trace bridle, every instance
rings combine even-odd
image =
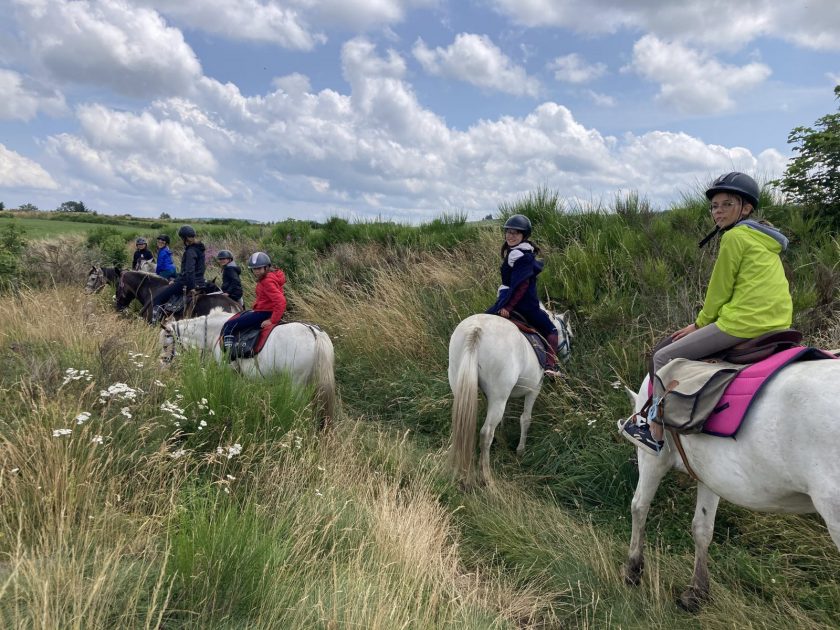
[[[562,331],[563,340],[558,343],[557,351],[559,356],[566,358],[570,357],[572,352],[572,343],[573,337],[564,317],[555,315],[554,319],[561,325],[559,327]]]
[[[162,327],[165,332],[169,333],[167,338],[171,338],[172,342],[169,344],[165,344],[161,354],[160,360],[165,364],[169,364],[173,361],[177,354],[177,345],[182,343],[181,339],[182,335],[180,329],[180,322],[177,319],[169,324],[163,324]],[[206,351],[208,336],[208,316],[202,316],[204,321],[203,334],[203,342],[201,346],[201,358],[203,359]],[[168,349],[168,354],[164,356],[164,354]],[[171,325],[172,329],[166,328]]]

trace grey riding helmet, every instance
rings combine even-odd
[[[141,237],[140,237],[136,239],[135,244],[138,245],[147,245],[147,241],[145,238]]]
[[[217,260],[228,259],[233,260],[233,253],[228,250],[221,250],[217,253],[216,258]]]
[[[750,176],[740,172],[730,172],[717,178],[706,192],[706,196],[710,201],[717,193],[730,193],[738,195],[751,204],[756,211],[759,205],[760,188],[755,180]]]
[[[196,231],[192,226],[188,225],[184,225],[179,228],[178,232],[178,236],[182,239],[188,238],[192,238],[196,237]]]
[[[504,229],[513,229],[522,232],[526,239],[530,236],[532,229],[531,221],[525,216],[521,214],[515,214],[508,218],[508,219],[504,225]]]
[[[250,257],[247,264],[250,269],[253,269],[265,267],[269,267],[271,263],[270,257],[264,252],[255,252]]]

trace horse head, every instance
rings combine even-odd
[[[168,317],[161,322],[161,331],[159,335],[159,342],[161,347],[161,351],[159,355],[159,361],[162,366],[167,366],[171,364],[177,353],[177,346],[179,342],[177,323],[174,318]]]
[[[90,268],[84,289],[86,293],[91,294],[99,292],[108,283],[104,272],[101,267],[95,265]]]
[[[570,324],[570,315],[569,311],[558,313],[547,311],[550,317],[556,326],[558,333],[558,344],[557,355],[560,360],[564,362],[568,361],[571,357],[573,340],[573,333]]]

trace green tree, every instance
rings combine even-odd
[[[835,226],[840,226],[840,111],[819,118],[812,127],[795,127],[788,136],[788,143],[794,145],[793,151],[796,155],[790,161],[783,177],[773,183],[779,186],[795,202],[803,205],[807,214],[811,214]],[[840,99],[840,84],[834,88],[835,99]]]
[[[171,220],[171,216],[166,212],[162,212],[159,217],[160,220],[164,220],[168,221]]]
[[[18,210],[22,211],[31,212],[35,212],[39,211],[39,208],[33,204],[29,203],[26,203],[21,205],[18,209]]]
[[[0,202],[0,211],[4,211],[5,209],[5,204],[2,202]]]
[[[79,201],[66,201],[61,204],[57,209],[56,207],[56,212],[62,212],[81,213],[90,212],[83,202]]]

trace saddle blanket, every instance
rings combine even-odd
[[[533,328],[523,321],[511,317],[510,321],[517,326],[520,331],[534,350],[536,357],[541,368],[545,370],[547,358],[547,349],[546,342],[542,336]]]
[[[702,417],[698,418],[697,428],[688,428],[686,432],[699,431],[711,435],[723,437],[731,437],[735,436],[754,399],[781,369],[793,362],[837,358],[833,354],[814,348],[798,346],[775,354],[759,362],[745,366],[725,363],[709,364],[709,382],[715,379],[716,375],[726,374],[721,379],[729,381],[719,398],[706,400],[706,405],[711,405],[711,414],[706,406],[703,415],[709,414],[706,420],[702,423]],[[697,400],[688,400],[690,393],[673,391],[666,395],[664,402],[665,424],[679,430],[681,424],[688,424],[684,408],[680,413],[683,417],[675,422],[673,417],[668,421],[668,408],[681,406],[668,404],[672,396],[681,399],[693,408],[697,405]],[[680,362],[695,365],[699,362],[676,359],[660,370],[656,377],[659,389],[664,381],[680,380]],[[699,398],[702,393],[699,389],[693,395]],[[649,391],[654,391],[652,385]],[[660,382],[660,375],[664,377]]]

